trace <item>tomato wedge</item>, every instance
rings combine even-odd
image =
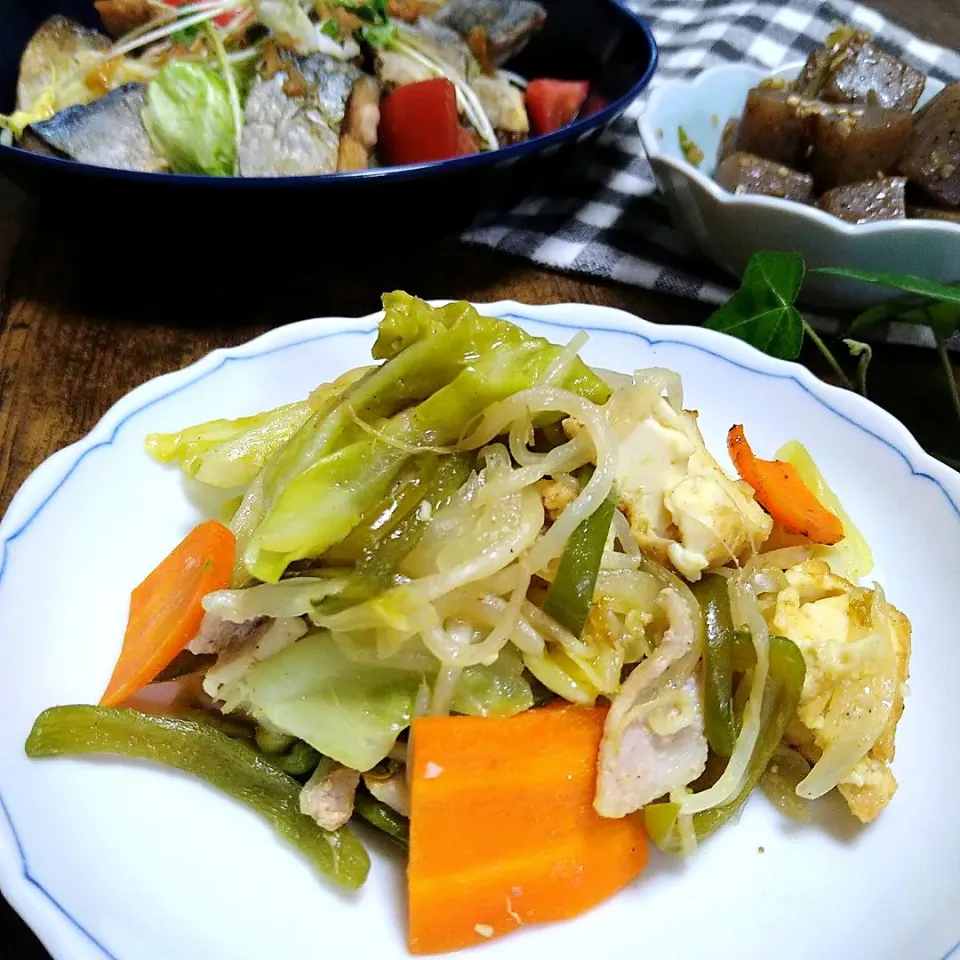
[[[585,81],[568,81],[545,78],[539,78],[529,82],[525,95],[525,102],[531,125],[536,134],[541,135],[553,132],[571,123],[577,116],[589,93],[589,83]]]
[[[386,97],[381,105],[380,144],[384,158],[390,165],[402,165],[447,159],[476,151],[477,147],[471,135],[459,123],[456,90],[453,84],[444,77],[402,85]]]

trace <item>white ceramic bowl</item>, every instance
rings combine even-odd
[[[747,92],[766,76],[795,77],[803,64],[793,63],[772,74],[759,67],[742,64],[723,65],[704,70],[693,80],[666,83],[654,90],[639,123],[641,137],[659,187],[678,226],[685,229],[695,243],[718,265],[739,277],[752,251],[763,249],[795,250],[804,255],[808,266],[844,266],[858,269],[913,274],[948,283],[960,281],[960,226],[938,221],[907,220],[851,225],[814,207],[765,196],[735,195],[723,189],[712,178],[721,132],[728,118],[742,114]],[[884,288],[812,274],[804,284],[804,299],[811,304],[828,307],[862,307],[897,295]],[[706,155],[699,168],[686,161],[679,144],[678,130],[681,126]],[[944,87],[939,81],[928,79],[921,106]]]

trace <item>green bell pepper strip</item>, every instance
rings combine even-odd
[[[560,560],[558,571],[544,603],[544,612],[577,637],[581,637],[593,603],[594,591],[604,548],[606,544],[616,505],[613,499],[608,498],[589,516],[578,525],[568,540]]]
[[[739,794],[726,804],[693,814],[692,818],[694,830],[698,841],[708,837],[738,813],[759,781],[785,734],[788,724],[793,717],[802,691],[806,668],[802,654],[793,642],[783,637],[773,636],[770,640],[770,669],[761,709],[760,733],[748,766],[746,781]],[[680,840],[677,828],[680,805],[672,802],[657,802],[644,807],[645,826],[652,841],[664,852],[675,854],[680,853]]]
[[[155,761],[197,776],[262,815],[280,836],[297,848],[322,875],[351,890],[362,886],[371,863],[365,849],[348,829],[327,832],[299,811],[300,784],[274,766],[246,742],[229,738],[215,728],[195,721],[148,715],[128,709],[73,705],[50,708],[38,717],[26,741],[26,754],[32,758],[95,753],[104,753]]]
[[[732,754],[737,736],[737,727],[732,706],[733,690],[732,651],[734,632],[726,579],[716,574],[707,574],[691,588],[700,606],[705,628],[703,660],[705,731],[710,748],[719,756],[728,757]]]
[[[386,804],[376,799],[367,791],[362,788],[356,792],[354,808],[357,815],[407,848],[409,841],[409,823],[408,819]]]
[[[441,457],[434,457],[429,469],[423,471],[422,480],[415,492],[407,497],[405,508],[395,520],[374,531],[363,546],[355,573],[361,581],[368,581],[373,588],[370,595],[389,586],[403,561],[419,542],[433,513],[449,504],[469,477],[475,457],[463,455],[448,455]],[[430,505],[430,516],[421,516],[419,506],[427,501]]]
[[[403,562],[421,539],[433,513],[448,505],[469,477],[475,458],[471,455],[453,455],[439,456],[431,454],[417,458],[395,483],[389,492],[343,543],[335,546],[323,556],[325,560],[347,560],[356,564],[346,588],[320,605],[323,614],[331,614],[370,599],[392,586]],[[430,516],[420,515],[419,506],[426,501],[431,506]]]

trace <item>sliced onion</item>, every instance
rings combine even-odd
[[[668,403],[677,411],[683,409],[683,389],[681,377],[675,371],[659,367],[652,367],[635,371],[632,379],[636,386],[653,386],[661,397],[665,395]]]
[[[688,584],[667,568],[643,555],[639,569],[651,575],[665,587],[673,588],[679,595],[687,609],[688,616],[694,625],[695,635],[695,651],[698,657],[703,650],[704,642],[704,630],[703,619],[699,604]]]
[[[498,623],[506,610],[508,601],[501,596],[486,594],[481,596],[465,597],[450,596],[444,599],[442,606],[445,614],[452,617],[464,617],[468,622],[491,627]],[[544,638],[522,614],[527,607],[529,601],[524,601],[515,629],[510,638],[514,645],[523,652],[538,656],[543,654],[544,647]]]
[[[591,645],[579,639],[541,609],[529,601],[525,601],[521,609],[522,614],[530,623],[544,638],[561,646],[569,655],[579,658],[588,658],[595,652]]]
[[[589,335],[584,331],[579,331],[563,348],[556,358],[551,362],[543,373],[534,384],[535,387],[552,386],[560,385],[580,350],[589,340]]]
[[[754,555],[745,566],[745,570],[748,576],[760,571],[768,569],[785,570],[804,562],[812,557],[813,551],[812,546],[792,546]]]
[[[439,671],[435,683],[430,708],[430,714],[434,716],[447,716],[450,712],[456,687],[459,681],[463,668],[457,665],[443,665]]]
[[[618,507],[615,511],[613,520],[616,537],[625,553],[635,556],[639,556],[641,552],[640,548],[633,536],[631,531],[629,521]]]

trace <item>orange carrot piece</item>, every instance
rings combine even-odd
[[[103,706],[117,706],[155,678],[184,648],[197,633],[204,614],[201,602],[206,593],[229,586],[237,543],[230,530],[214,519],[196,526],[144,581],[132,591],[128,620],[121,653],[110,681],[100,701]]]
[[[804,482],[796,468],[792,464],[779,460],[769,461],[756,458],[746,439],[742,425],[733,425],[728,432],[727,445],[730,456],[741,478],[754,489],[757,502],[789,533],[801,535],[816,543],[832,545],[844,537],[843,527],[839,518],[822,506]]]
[[[428,717],[415,719],[412,732],[411,823],[408,872],[410,952],[430,954],[461,949],[516,930],[520,925],[566,919],[587,911],[632,881],[647,864],[647,838],[639,816],[605,820],[593,810],[597,757],[607,708],[568,707],[533,710],[510,718]]]

